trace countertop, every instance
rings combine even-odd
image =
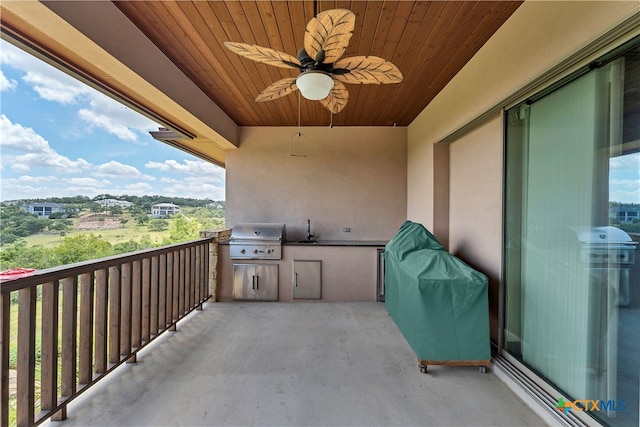
[[[309,243],[305,241],[286,241],[283,246],[334,246],[357,247],[385,247],[388,241],[374,240],[320,240],[315,243]],[[223,241],[218,243],[221,245],[227,245],[230,243],[227,241]]]
[[[305,241],[301,242],[295,241],[286,241],[284,245],[287,246],[353,246],[364,247],[368,246],[373,247],[384,247],[388,243],[387,241],[369,240],[318,240],[317,243],[309,243]]]

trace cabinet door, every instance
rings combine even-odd
[[[240,300],[253,299],[255,295],[254,286],[255,288],[254,281],[255,266],[251,264],[233,264],[233,299]]]
[[[254,279],[255,295],[255,299],[266,301],[278,301],[278,284],[279,280],[278,273],[278,264],[256,264],[255,267]]]
[[[254,300],[277,301],[278,297],[278,264],[234,264],[233,285],[233,300]]]
[[[321,261],[317,260],[293,260],[293,299],[321,299]]]

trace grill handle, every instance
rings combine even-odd
[[[252,278],[252,289],[255,290],[259,290],[259,276],[255,275],[253,275]]]

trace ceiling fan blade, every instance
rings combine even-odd
[[[347,90],[345,86],[340,82],[334,80],[334,85],[328,96],[320,101],[322,105],[334,114],[339,113],[347,104],[349,95]]]
[[[295,57],[286,53],[278,51],[273,49],[250,44],[225,41],[224,44],[229,50],[239,55],[255,61],[283,68],[300,68],[300,61]]]
[[[403,80],[403,76],[399,69],[392,63],[382,58],[371,56],[358,56],[342,59],[334,64],[334,68],[343,69],[348,69],[350,72],[343,74],[335,74],[333,78],[343,82],[353,84],[383,84],[398,83]]]
[[[346,9],[332,9],[320,13],[307,23],[306,32],[304,38],[304,48],[308,55],[318,62],[328,64],[333,63],[339,59],[343,54],[351,37],[355,24],[355,17],[354,13]]]
[[[297,90],[296,81],[296,77],[291,77],[289,78],[285,78],[277,81],[266,88],[256,97],[255,102],[262,102],[269,101],[285,96],[294,91]]]

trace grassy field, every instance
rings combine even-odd
[[[92,233],[113,244],[124,242],[131,240],[138,241],[145,235],[149,236],[152,242],[157,243],[162,242],[164,238],[169,236],[169,230],[159,231],[149,231],[147,225],[137,225],[135,219],[126,213],[115,217],[111,217],[103,215],[84,215],[78,218],[73,218],[73,229],[70,229],[65,235],[42,233],[30,236],[25,238],[29,247],[39,245],[44,247],[51,248],[61,243],[63,237]],[[125,224],[120,224],[120,219],[128,220]],[[99,220],[100,217],[104,218],[104,222]]]

